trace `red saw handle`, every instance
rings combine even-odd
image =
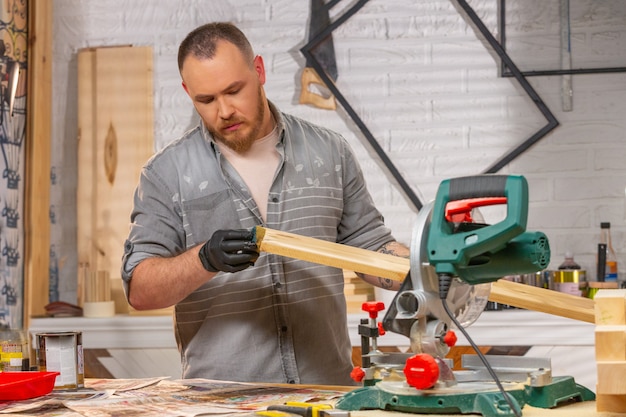
[[[468,199],[451,201],[446,204],[445,215],[446,220],[453,223],[470,222],[474,222],[471,216],[471,212],[474,208],[491,205],[507,204],[507,197],[483,197],[481,198],[472,198]]]

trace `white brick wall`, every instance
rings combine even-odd
[[[513,78],[498,78],[499,63],[449,0],[373,0],[335,32],[334,39],[339,71],[339,88],[424,202],[433,198],[440,179],[478,173],[547,123]],[[300,71],[305,63],[298,49],[306,42],[309,7],[308,0],[102,0],[98,1],[54,0],[54,99],[52,163],[58,178],[51,192],[57,223],[52,228],[52,240],[60,262],[64,299],[72,300],[76,265],[75,244],[76,124],[76,51],[82,47],[120,44],[153,45],[155,56],[155,141],[159,148],[192,126],[193,109],[181,87],[176,65],[177,45],[190,30],[209,20],[234,20],[249,37],[258,53],[264,56],[268,73],[266,88],[269,97],[284,110],[343,132],[358,153],[372,193],[399,240],[409,244],[414,213],[399,192],[391,185],[356,128],[342,109],[330,112],[298,104]],[[558,266],[565,250],[572,250],[583,267],[595,275],[594,256],[600,221],[611,221],[615,248],[620,254],[620,270],[626,271],[626,218],[625,211],[626,161],[626,73],[574,75],[574,111],[561,111],[561,76],[528,78],[562,125],[501,172],[525,174],[530,182],[530,230],[542,230],[549,236],[553,253],[552,267]],[[626,3],[619,0],[580,0],[570,3],[574,67],[626,66]],[[507,45],[513,59],[522,70],[557,69],[559,64],[558,0],[507,0]],[[493,32],[497,26],[496,1],[472,0],[471,4]],[[340,3],[332,15],[346,7]]]

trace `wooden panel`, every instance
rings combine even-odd
[[[153,153],[153,115],[152,48],[122,46],[84,49],[78,52],[78,118],[79,130],[77,203],[79,283],[84,276],[84,271],[108,271],[112,281],[119,284],[124,241],[127,235],[134,191],[143,165]],[[128,312],[128,306],[116,304],[117,312]],[[121,288],[118,284],[111,288]]]
[[[29,36],[28,51],[28,71],[26,157],[25,224],[24,296],[24,328],[28,327],[30,316],[45,314],[44,306],[48,303],[50,249],[50,220],[49,216],[50,198],[50,156],[51,144],[52,52],[52,2],[45,0],[30,0],[28,4]]]

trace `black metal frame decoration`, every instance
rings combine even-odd
[[[363,121],[352,107],[348,101],[339,90],[331,77],[316,56],[315,51],[320,45],[331,36],[333,31],[361,9],[369,0],[358,0],[354,5],[318,33],[310,33],[309,42],[303,46],[300,50],[307,60],[307,64],[313,68],[330,92],[341,105],[346,112],[362,133],[376,154],[381,160],[395,181],[397,185],[411,202],[416,209],[420,210],[423,206],[421,201],[394,164]],[[324,5],[328,10],[341,1],[339,0],[332,0]]]
[[[334,79],[327,72],[323,64],[316,56],[315,51],[325,40],[327,43],[333,31],[361,9],[370,0],[358,0],[354,5],[317,33],[311,32],[309,36],[309,41],[300,50],[306,59],[308,67],[312,67],[330,92],[342,106],[348,115],[359,129],[405,196],[413,205],[415,209],[419,211],[423,205],[421,201],[362,120],[334,83]],[[487,28],[483,22],[465,0],[450,0],[457,3],[495,51],[512,76],[513,75],[547,121],[547,124],[502,157],[482,172],[487,173],[493,173],[497,172],[524,152],[558,126],[559,122],[506,52],[504,48]],[[327,3],[323,4],[323,0],[312,0],[312,12],[320,9],[320,5],[326,8],[325,13],[342,0],[332,0]],[[312,25],[310,30],[316,30]]]
[[[526,77],[533,76],[573,75],[580,74],[616,73],[621,72],[626,72],[626,67],[595,67],[591,68],[577,68],[552,70],[540,70],[520,71],[520,74]],[[498,21],[498,30],[500,37],[500,43],[504,51],[506,51],[506,0],[499,0],[499,5],[500,15]],[[504,77],[510,77],[514,75],[509,69],[504,61],[501,61],[501,75]]]
[[[507,67],[512,75],[517,81],[547,121],[545,125],[486,169],[483,173],[493,173],[497,172],[520,155],[527,150],[559,125],[558,121],[554,115],[525,77],[502,46],[471,7],[465,0],[451,0],[456,2],[463,10],[469,18],[500,58],[502,63]]]

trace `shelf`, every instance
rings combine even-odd
[[[466,329],[470,336],[478,346],[594,346],[594,324],[526,310],[512,309],[508,310],[484,312],[475,323]],[[57,318],[31,318],[29,332],[33,335],[37,333],[59,331],[82,331],[84,348],[176,348],[172,319],[170,316],[138,316],[118,315],[110,318],[89,318],[79,317]],[[348,319],[349,334],[353,345],[360,346],[360,339],[357,328],[361,318],[365,318],[366,314],[349,314]],[[407,337],[389,332],[378,340],[380,346],[406,346],[410,343]],[[467,339],[457,330],[458,345],[468,345]]]

